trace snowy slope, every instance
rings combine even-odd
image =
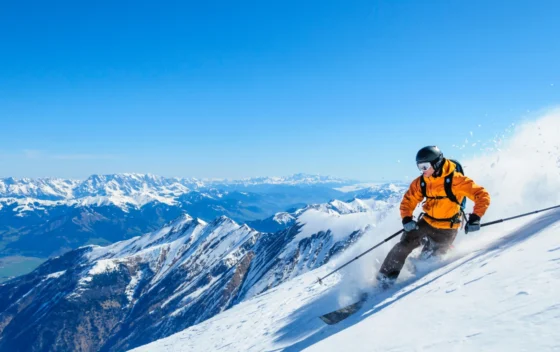
[[[560,297],[560,212],[556,211],[529,221],[501,238],[486,244],[475,243],[477,239],[466,241],[460,249],[446,260],[451,263],[437,269],[438,263],[431,263],[433,271],[423,266],[416,277],[404,279],[393,289],[370,299],[358,313],[337,325],[327,327],[317,316],[335,308],[346,301],[351,301],[340,286],[339,277],[330,280],[325,287],[315,283],[316,277],[327,272],[324,267],[299,277],[233,308],[209,320],[170,337],[134,350],[139,351],[212,351],[220,350],[237,351],[341,351],[408,351],[412,350],[441,351],[465,350],[478,351],[554,351],[560,346]]]
[[[360,241],[323,267],[306,273],[239,304],[207,321],[169,337],[137,349],[134,351],[302,351],[388,351],[430,350],[435,351],[560,351],[560,210],[553,211],[487,227],[477,233],[458,236],[454,251],[440,261],[417,263],[415,275],[411,270],[413,260],[409,260],[394,288],[384,293],[375,292],[373,278],[392,243],[385,245],[329,278],[324,287],[315,283],[316,278],[323,275],[377,243],[400,227],[397,209],[393,209],[377,226],[368,228]],[[508,217],[560,203],[560,111],[556,110],[535,121],[519,126],[511,139],[505,142],[498,140],[484,156],[462,161],[467,173],[491,192],[492,204],[482,222]],[[371,292],[372,296],[357,314],[337,325],[328,326],[316,317],[351,302],[364,290]],[[317,210],[329,214],[329,205]],[[473,209],[470,202],[466,209]]]
[[[556,211],[520,227],[492,245],[469,254],[438,270],[429,273],[420,280],[404,287],[386,300],[374,299],[358,315],[340,327],[336,327],[337,333],[313,346],[309,351],[337,351],[332,346],[345,346],[350,350],[368,350],[368,345],[378,350],[407,350],[414,349],[431,351],[472,350],[543,351],[560,349],[560,299],[558,294],[560,287],[560,212]],[[344,330],[344,327],[354,323],[356,328]],[[395,330],[406,332],[395,337]]]

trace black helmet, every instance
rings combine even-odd
[[[443,154],[437,146],[426,146],[418,151],[416,158],[416,163],[429,162],[436,171],[443,165]]]

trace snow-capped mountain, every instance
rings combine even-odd
[[[162,202],[167,202],[172,203],[174,198],[191,191],[191,187],[198,188],[201,184],[195,180],[185,179],[165,178],[148,174],[120,174],[115,175],[93,175],[77,186],[73,191],[73,199],[89,198],[91,202],[95,202],[98,198],[104,197],[116,204],[123,203],[142,205],[155,200]]]
[[[279,231],[293,225],[300,214],[308,209],[320,207],[333,209],[341,213],[361,212],[367,209],[382,210],[375,207],[385,203],[381,202],[376,204],[375,200],[382,200],[392,204],[399,201],[407,190],[408,185],[401,183],[387,183],[385,184],[378,184],[354,191],[349,192],[346,196],[355,196],[352,200],[345,202],[334,200],[326,204],[318,205],[311,205],[298,209],[294,209],[277,213],[265,219],[252,221],[248,222],[248,225],[262,232],[274,232]],[[362,205],[364,201],[369,205]]]
[[[377,200],[400,199],[405,192],[408,188],[409,184],[399,183],[387,183],[383,184],[378,184],[355,192],[355,197],[361,199],[373,199]]]
[[[295,225],[289,228],[288,232],[295,236],[270,258],[276,258],[266,264],[267,272],[255,278],[248,276],[246,285],[241,290],[247,290],[249,297],[265,291],[279,284],[323,265],[331,260],[333,256],[345,250],[384,218],[397,203],[371,200],[367,202],[355,199],[351,204],[339,201],[333,201],[327,204],[313,205],[299,211],[294,221]]]
[[[176,197],[194,190],[205,187],[203,183],[195,179],[166,178],[147,174],[115,174],[113,175],[92,175],[84,181],[56,179],[20,179],[8,178],[0,179],[0,198],[32,199],[39,201],[66,201],[66,205],[79,204],[86,205],[108,203],[119,205],[127,204],[140,206],[155,200],[170,203]]]
[[[261,177],[249,178],[238,180],[214,180],[213,183],[221,183],[229,185],[243,185],[245,186],[266,185],[327,185],[340,187],[342,185],[347,185],[357,183],[360,181],[339,178],[328,176],[314,175],[299,173],[284,177]]]
[[[222,216],[209,223],[184,215],[156,231],[105,247],[91,246],[83,247],[46,262],[30,274],[16,278],[0,286],[0,350],[25,350],[35,346],[49,346],[50,351],[63,351],[81,349],[87,351],[115,351],[135,347],[175,333],[209,318],[252,296],[262,293],[288,280],[325,264],[374,226],[394,204],[381,201],[363,201],[357,199],[350,203],[337,201],[307,207],[299,211],[293,226],[275,233],[262,233]]]
[[[54,180],[23,180],[3,179],[5,194],[14,197],[0,198],[0,246],[0,256],[21,255],[45,258],[88,244],[107,244],[126,239],[154,230],[185,212],[193,216],[209,221],[224,214],[238,222],[247,222],[266,218],[280,211],[307,204],[324,202],[329,199],[338,198],[346,194],[325,186],[299,186],[293,185],[243,186],[241,190],[216,184],[211,187],[193,179],[168,179],[151,175],[125,174],[103,176],[95,175],[82,182]]]
[[[106,201],[116,204],[131,204],[139,206],[155,200],[162,202],[172,202],[176,197],[194,190],[201,190],[227,188],[242,186],[246,188],[267,185],[302,186],[330,186],[351,184],[355,181],[325,176],[301,174],[296,174],[286,177],[262,177],[237,180],[206,179],[200,180],[193,178],[168,178],[147,174],[124,173],[126,174],[98,175],[93,175],[83,181],[52,178],[25,179],[6,178],[0,179],[0,198],[29,198],[39,200],[72,200],[87,199],[82,202],[92,203]]]
[[[28,179],[30,178],[17,179],[10,177],[6,178],[0,179],[0,198],[30,198],[48,200],[55,200],[68,199],[72,197],[74,188],[76,188],[80,183],[80,181],[74,180],[69,180],[54,178],[50,178]]]

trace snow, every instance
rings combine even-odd
[[[0,209],[7,205],[10,206],[16,204],[13,211],[18,213],[17,216],[23,216],[25,212],[31,212],[37,210],[44,210],[48,207],[56,206],[61,204],[61,201],[41,200],[36,199],[32,198],[27,197],[23,198],[0,198]]]
[[[92,269],[90,269],[89,274],[90,275],[96,275],[106,273],[117,270],[118,268],[117,262],[116,264],[114,260],[105,259],[107,260],[100,260],[96,262]]]
[[[301,237],[329,227],[335,235],[373,222],[359,242],[324,266],[301,275],[259,295],[253,297],[210,319],[171,336],[138,348],[133,351],[343,351],[560,351],[560,209],[497,224],[467,235],[460,232],[453,251],[440,261],[418,263],[416,272],[411,271],[413,259],[408,261],[395,286],[386,292],[375,294],[373,278],[386,254],[398,238],[382,246],[326,279],[324,285],[317,284],[316,280],[378,243],[401,227],[398,207],[390,208],[384,219],[374,219],[369,210],[342,214],[329,206],[305,209],[298,217],[304,225]],[[462,163],[467,174],[490,191],[493,202],[482,223],[560,204],[560,110],[552,110],[537,120],[515,126],[515,131],[508,141],[499,141],[499,147]],[[359,312],[333,327],[326,325],[317,317],[355,300],[361,291],[370,291],[372,295]],[[466,210],[473,209],[470,201]]]
[[[305,225],[302,231],[295,238],[294,242],[298,242],[302,239],[325,229],[329,229],[332,231],[335,241],[340,239],[345,235],[366,226],[374,221],[375,214],[369,214],[372,216],[363,216],[359,213],[341,214],[330,214],[311,209],[298,217],[298,218],[301,223]]]
[[[326,205],[316,205],[310,207],[298,215],[297,221],[303,226],[300,232],[293,241],[294,244],[311,235],[327,229],[331,230],[335,241],[339,240],[350,233],[357,230],[363,229],[373,224],[377,224],[380,219],[392,206],[385,202],[374,201],[368,202],[356,199],[350,203],[335,200]]]
[[[210,252],[203,252],[205,248],[197,248],[197,253],[189,254],[185,255],[185,262],[178,263],[179,266],[191,260],[191,258],[203,257],[204,266],[209,267],[222,258],[224,259],[224,263],[233,265],[240,258],[236,258],[234,254],[243,256],[243,253],[234,251],[252,236],[256,236],[257,232],[246,226],[240,226],[232,220],[224,216],[207,225],[201,232],[200,237],[197,241],[204,239],[208,243],[218,243]]]
[[[29,212],[37,210],[47,211],[47,208],[61,205],[86,207],[93,206],[98,207],[112,205],[117,206],[127,213],[130,209],[143,207],[147,204],[156,202],[172,206],[179,204],[178,197],[193,191],[199,191],[201,197],[212,199],[219,199],[228,194],[215,188],[218,187],[276,185],[323,185],[327,187],[352,184],[358,182],[328,176],[297,174],[285,177],[260,177],[237,180],[207,180],[203,181],[190,178],[168,178],[147,174],[123,173],[124,174],[93,175],[85,180],[70,180],[47,178],[30,179],[0,178],[0,210],[7,204],[17,203],[16,216],[23,217]],[[215,211],[224,212],[224,207],[215,207]],[[240,194],[248,195],[247,191]]]
[[[0,199],[7,198],[30,198],[44,200],[74,200],[83,198],[94,197],[88,202],[105,201],[111,199],[134,200],[140,205],[155,199],[161,198],[169,202],[175,197],[203,188],[210,188],[217,185],[287,185],[344,184],[357,183],[354,181],[326,176],[302,174],[296,174],[285,177],[264,177],[248,178],[240,180],[221,180],[217,179],[199,180],[192,178],[168,178],[148,174],[122,173],[124,174],[94,175],[85,180],[70,180],[51,178],[30,179],[0,178]]]
[[[204,270],[213,267],[219,260],[228,267],[236,265],[246,253],[240,246],[248,241],[255,240],[259,233],[245,225],[239,225],[229,218],[222,216],[211,223],[207,223],[185,214],[163,227],[159,230],[105,247],[95,246],[88,246],[92,249],[84,254],[85,259],[92,263],[89,267],[85,267],[76,288],[67,295],[68,300],[79,297],[86,291],[94,276],[113,271],[132,265],[131,278],[125,290],[129,305],[135,304],[135,294],[138,286],[145,274],[135,263],[148,263],[155,274],[150,280],[150,287],[148,292],[154,289],[159,289],[158,283],[177,267],[184,266],[188,269],[188,276],[193,277],[204,274]],[[203,288],[192,287],[199,284],[200,280],[187,281],[179,287],[162,303],[162,308],[182,296],[188,291],[194,291],[182,298],[183,306],[202,293],[204,289],[212,286],[219,277],[211,279]],[[175,315],[182,313],[180,309],[175,311]]]
[[[296,219],[291,215],[289,213],[283,212],[279,212],[274,215],[273,220],[274,221],[280,224],[287,224]]]
[[[375,338],[369,341],[381,350],[408,350],[412,346],[419,350],[445,351],[454,349],[469,350],[528,350],[541,351],[552,350],[560,345],[560,336],[556,333],[560,327],[560,304],[558,297],[560,286],[560,272],[559,253],[554,253],[560,243],[558,239],[560,212],[556,212],[513,232],[503,241],[477,254],[470,254],[461,260],[426,275],[423,279],[385,301],[370,303],[355,320],[359,320],[354,328],[339,332],[313,346],[308,351],[336,351],[333,347],[343,345],[350,350],[363,350],[363,338],[368,332],[375,331]],[[394,331],[396,324],[401,331],[407,331],[395,340]],[[548,226],[547,230],[538,233],[543,225]]]
[[[343,186],[344,187],[333,188],[336,190],[341,192],[348,193],[357,191],[381,185],[383,183],[358,183],[358,184]]]
[[[314,175],[302,173],[299,173],[284,177],[273,176],[271,177],[261,177],[247,178],[239,180],[216,180],[211,182],[216,183],[221,183],[231,185],[261,185],[265,184],[274,185],[297,185],[332,184],[340,184],[340,185],[352,183],[356,183],[355,181],[332,177],[328,176]]]
[[[144,272],[140,270],[135,274],[135,275],[131,277],[131,280],[127,286],[126,290],[125,291],[129,303],[133,303],[134,295],[136,291],[138,285],[141,281],[144,274]]]
[[[178,315],[185,309],[190,308],[185,304],[189,301],[201,295],[207,288],[212,286],[219,278],[213,278],[203,286],[200,287],[187,296],[182,299],[184,306],[174,311],[171,315],[174,316]],[[178,288],[173,295],[172,295],[163,302],[161,308],[164,308],[168,304],[185,293],[187,291],[192,288],[192,286],[198,284],[195,282],[188,284]]]
[[[158,230],[143,236],[137,236],[125,241],[121,241],[111,245],[103,247],[99,246],[91,246],[93,250],[85,255],[90,260],[94,260],[107,257],[118,257],[123,258],[129,255],[146,255],[159,247],[166,245],[176,246],[180,244],[179,242],[175,243],[176,240],[189,240],[194,241],[199,230],[197,226],[206,226],[205,222],[199,219],[194,219],[187,214],[183,214],[182,216]],[[139,249],[144,249],[145,251],[136,252]],[[165,243],[161,241],[165,239]]]
[[[371,298],[357,314],[336,325],[327,326],[316,317],[353,300],[341,287],[340,276],[333,275],[324,287],[315,283],[316,277],[327,273],[326,266],[298,277],[187,330],[134,350],[139,351],[209,351],[219,350],[240,351],[284,350],[289,351],[340,351],[342,347],[349,351],[389,350],[394,351],[422,350],[431,351],[468,350],[551,351],[560,344],[560,301],[557,293],[560,288],[560,212],[556,211],[531,221],[486,247],[482,245],[474,251],[459,249],[455,256],[447,259],[450,263],[438,269],[419,273],[416,278],[405,279],[386,294]],[[465,248],[474,245],[477,239],[473,237]]]
[[[11,178],[6,178],[0,179],[0,197],[50,197],[56,199],[60,199],[72,196],[72,190],[79,182],[75,180],[68,180],[53,178],[41,178],[34,180],[26,178],[20,179]]]
[[[54,279],[58,278],[66,273],[66,270],[62,271],[60,271],[58,272],[52,273],[46,276],[46,279],[49,279],[54,278]]]
[[[93,279],[93,276],[112,272],[118,270],[119,267],[118,260],[112,259],[102,259],[95,262],[91,266],[87,271],[87,273],[80,278],[76,287],[73,291],[66,294],[66,297],[69,299],[77,298],[84,292],[89,283],[91,283]]]

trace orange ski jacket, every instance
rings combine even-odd
[[[433,227],[442,229],[459,228],[461,224],[457,223],[452,224],[449,219],[457,215],[460,210],[460,205],[447,198],[444,185],[444,179],[455,170],[456,164],[447,159],[443,166],[442,175],[435,177],[423,177],[426,184],[426,196],[435,198],[427,198],[423,204],[423,210],[426,215],[423,219]],[[473,213],[481,217],[484,215],[490,204],[490,195],[484,188],[478,185],[471,179],[457,172],[453,176],[452,187],[452,191],[460,204],[466,196],[474,202],[474,206]],[[413,212],[417,205],[424,200],[420,183],[421,176],[413,180],[400,205],[401,218],[412,217]],[[448,220],[435,220],[437,219],[446,219]]]

